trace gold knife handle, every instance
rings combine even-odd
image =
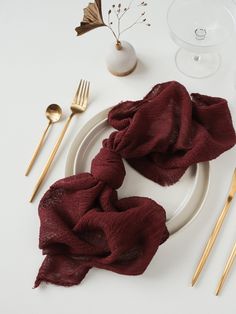
[[[223,209],[222,210],[213,230],[208,241],[200,260],[192,279],[192,286],[195,284],[205,264],[214,244],[219,232],[221,228],[231,203],[236,192],[236,168],[235,168],[232,179],[228,196]]]
[[[68,128],[72,118],[74,115],[74,113],[72,113],[68,118],[62,131],[51,153],[48,160],[40,177],[35,187],[31,197],[30,200],[30,202],[32,202],[46,176],[48,172],[56,154],[58,150],[66,132]]]
[[[52,124],[52,123],[50,120],[42,136],[38,145],[35,150],[32,158],[26,171],[25,176],[29,176],[28,175],[30,172],[37,157],[42,147],[44,142],[49,129]]]
[[[208,241],[200,259],[199,263],[195,272],[193,276],[192,283],[193,286],[196,282],[206,262],[209,255],[216,240],[218,234],[221,228],[224,221],[226,215],[230,206],[230,204],[232,200],[232,198],[228,198],[222,211],[216,223]]]
[[[216,295],[218,295],[220,292],[228,275],[231,268],[233,264],[236,257],[236,242],[229,257],[226,264],[222,275],[217,287],[216,291]]]

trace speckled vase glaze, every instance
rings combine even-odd
[[[125,41],[121,41],[123,42],[118,42],[110,47],[107,55],[106,62],[108,70],[114,75],[117,76],[124,76],[128,75],[133,72],[136,67],[137,63],[137,58],[135,50],[133,46],[129,43]]]

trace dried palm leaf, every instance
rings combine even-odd
[[[101,0],[95,0],[95,2],[93,3],[89,3],[89,5],[85,8],[84,9],[84,13],[83,20],[80,24],[80,26],[76,27],[76,31],[78,36],[86,33],[89,31],[99,27],[106,26],[108,26],[103,22],[102,9]]]

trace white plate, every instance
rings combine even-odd
[[[206,198],[209,186],[210,178],[210,166],[209,162],[200,163],[190,167],[179,181],[174,185],[167,187],[163,187],[142,176],[125,161],[126,175],[123,185],[118,191],[119,198],[130,196],[143,196],[150,197],[165,208],[167,215],[167,227],[171,235],[181,229],[192,221],[194,217],[198,214]],[[107,115],[111,108],[108,108],[98,114],[86,123],[84,127],[78,133],[72,144],[68,154],[66,165],[65,175],[68,176],[83,172],[89,172],[92,160],[99,151],[102,146],[102,140],[108,137],[114,129],[107,124]]]

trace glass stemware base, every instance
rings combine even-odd
[[[196,78],[203,78],[208,77],[214,74],[219,69],[221,62],[221,58],[219,54],[217,53],[204,53],[198,54],[187,50],[183,48],[180,48],[177,52],[175,58],[176,65],[180,72],[184,74],[189,77]]]
[[[204,78],[213,75],[219,69],[221,62],[221,57],[219,54],[224,44],[235,36],[235,18],[233,15],[226,2],[221,0],[174,0],[168,9],[167,20],[171,36],[174,41],[181,49],[177,52],[175,60],[179,70],[186,75],[193,78]]]

